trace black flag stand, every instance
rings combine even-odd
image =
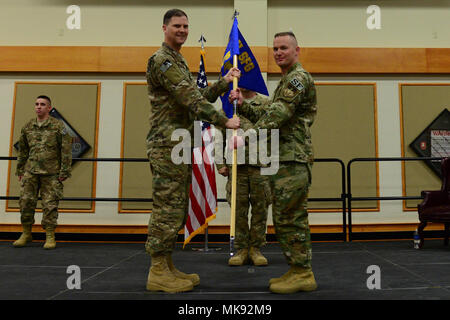
[[[203,248],[197,248],[195,247],[191,249],[194,251],[198,251],[207,253],[209,252],[213,252],[218,251],[223,249],[219,247],[209,247],[208,244],[208,225],[205,229],[205,233],[204,246]]]

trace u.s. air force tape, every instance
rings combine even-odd
[[[162,72],[166,72],[172,65],[172,63],[168,60],[167,60],[161,65],[160,69]]]
[[[290,81],[290,82],[298,91],[302,91],[304,88],[304,87],[298,79],[295,78]]]

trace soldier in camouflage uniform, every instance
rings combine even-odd
[[[312,253],[307,208],[307,200],[311,179],[311,169],[313,162],[313,152],[310,129],[316,114],[316,92],[313,79],[309,73],[303,69],[298,60],[299,49],[295,36],[292,32],[284,32],[275,35],[273,47],[274,58],[283,75],[275,91],[269,107],[265,110],[250,107],[247,103],[243,102],[242,95],[237,91],[233,91],[230,95],[231,99],[238,99],[238,104],[242,105],[239,112],[250,119],[252,115],[259,119],[255,124],[254,128],[279,129],[279,171],[272,176],[273,204],[272,211],[276,235],[288,263],[291,267],[288,272],[281,277],[270,280],[270,291],[277,293],[291,293],[299,291],[311,291],[317,288],[311,265]]]
[[[255,266],[264,266],[269,263],[259,250],[266,244],[266,229],[268,209],[272,199],[269,177],[261,174],[259,164],[250,164],[249,159],[249,147],[246,143],[246,160],[245,164],[237,164],[236,213],[236,229],[235,248],[239,251],[227,261],[230,266],[239,266],[248,263],[249,257]],[[254,108],[261,108],[268,104],[269,100],[265,97],[260,95],[255,92],[244,89],[240,89],[247,104]],[[228,204],[231,204],[231,173],[228,166],[224,164],[217,164],[218,173],[224,176],[228,176],[226,188]],[[241,118],[241,127],[244,131],[247,127],[247,123],[245,118]],[[248,217],[250,204],[252,206],[250,225],[249,229]]]
[[[151,106],[150,117],[150,128],[147,138],[147,152],[153,177],[153,208],[149,223],[146,250],[151,256],[151,263],[147,283],[147,290],[154,291],[179,292],[192,290],[193,286],[199,284],[199,276],[195,274],[186,274],[176,269],[173,264],[171,255],[175,245],[178,233],[185,224],[188,205],[188,193],[191,174],[190,166],[184,163],[176,164],[171,159],[172,148],[180,141],[172,141],[171,136],[175,129],[182,129],[193,130],[193,120],[197,119],[207,121],[220,127],[239,128],[239,119],[229,119],[224,115],[218,112],[210,102],[214,102],[220,95],[228,90],[228,85],[232,80],[234,76],[240,76],[239,70],[234,68],[223,78],[213,85],[200,90],[198,89],[185,60],[179,52],[188,35],[188,19],[186,14],[178,9],[172,9],[165,14],[163,22],[164,42],[159,50],[151,56],[148,62],[147,74],[148,92]]]
[[[19,150],[16,174],[21,182],[21,189],[19,202],[23,232],[19,239],[12,244],[16,247],[22,247],[32,240],[31,228],[34,223],[34,215],[39,193],[42,198],[42,226],[46,231],[46,241],[43,249],[54,249],[56,244],[54,231],[57,225],[58,211],[58,204],[63,195],[63,181],[71,176],[72,148],[72,138],[67,132],[63,123],[49,115],[51,108],[51,100],[46,96],[40,96],[36,99],[35,106],[36,118],[31,120],[22,128],[19,143]]]

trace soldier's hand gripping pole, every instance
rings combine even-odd
[[[231,173],[232,180],[231,197],[231,211],[230,234],[230,256],[234,255],[235,226],[236,201],[236,197],[237,161],[237,149],[233,147],[232,175]],[[234,108],[234,113],[233,118],[237,118],[237,100],[233,100]],[[233,81],[233,90],[236,90],[238,86],[238,78],[234,76]],[[238,66],[237,59],[237,55],[234,55],[233,60],[233,66],[237,68]],[[235,140],[237,135],[237,130],[233,128],[233,144],[235,144]]]

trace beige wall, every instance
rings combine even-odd
[[[429,1],[413,0],[395,0],[368,1],[362,0],[358,1],[352,0],[337,1],[329,0],[305,0],[301,1],[291,0],[268,0],[268,34],[270,39],[277,31],[293,29],[303,46],[312,47],[450,47],[450,1],[433,0]],[[367,7],[371,5],[378,5],[381,9],[381,30],[369,30],[366,26],[366,21],[369,16],[366,12]]]
[[[0,4],[0,37],[3,45],[79,45],[112,46],[158,46],[162,40],[161,26],[163,13],[170,8],[179,7],[186,11],[190,19],[190,37],[185,45],[196,46],[201,33],[205,35],[208,46],[226,46],[234,8],[240,11],[239,20],[241,30],[246,36],[250,45],[257,46],[271,44],[274,32],[292,29],[298,36],[303,46],[312,47],[450,47],[450,0],[381,0],[377,1],[357,0],[335,1],[331,0],[197,0],[188,2],[135,0],[128,1],[112,0],[91,0],[67,1],[45,0],[3,0]],[[67,30],[66,21],[69,16],[66,12],[66,7],[75,3],[81,7],[81,30]],[[381,30],[367,30],[366,21],[369,16],[366,11],[367,7],[374,4],[381,8]]]
[[[177,6],[186,11],[190,20],[190,36],[186,43],[189,47],[198,45],[197,41],[203,32],[209,46],[218,46],[226,44],[231,24],[231,18],[233,11],[233,0],[210,1],[206,0],[198,0],[180,5],[180,1],[149,1],[143,0],[121,1],[114,0],[96,1],[74,1],[30,0],[7,0],[0,3],[0,38],[5,40],[3,45],[52,45],[129,46],[159,46],[163,40],[162,33],[162,17],[167,10]],[[81,30],[70,30],[66,28],[66,21],[69,16],[66,12],[66,7],[76,3],[81,9]]]

